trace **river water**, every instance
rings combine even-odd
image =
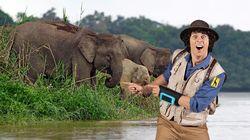
[[[99,140],[106,139],[133,140],[155,140],[156,124],[156,119],[150,119],[152,120],[132,121],[101,121],[61,122],[54,122],[43,124],[36,125],[22,126],[4,125],[0,126],[0,140],[65,140],[80,140],[95,139]],[[250,139],[250,93],[220,93],[219,99],[220,107],[218,107],[216,112],[214,116],[209,116],[207,123],[211,140],[245,140]]]

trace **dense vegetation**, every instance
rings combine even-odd
[[[11,76],[0,73],[0,123],[28,123],[36,121],[65,120],[99,120],[130,119],[140,119],[153,117],[157,115],[157,99],[153,97],[145,99],[142,97],[132,97],[124,101],[119,99],[119,88],[107,89],[103,84],[99,84],[95,90],[94,90],[87,86],[76,87],[71,85],[69,79],[62,81],[64,83],[59,86],[53,87],[44,83],[44,80],[40,79],[34,86],[30,86],[17,80],[13,80]]]

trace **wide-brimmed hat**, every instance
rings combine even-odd
[[[214,42],[218,40],[219,38],[219,36],[216,31],[215,31],[209,27],[208,23],[202,20],[196,20],[192,22],[189,27],[183,30],[180,35],[181,40],[186,44],[188,42],[186,42],[188,38],[191,33],[191,32],[196,31],[206,31],[207,35],[208,34],[210,40],[211,38]]]

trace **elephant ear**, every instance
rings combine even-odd
[[[137,67],[135,68],[134,69],[134,70],[131,76],[131,82],[134,83],[138,82],[138,72],[139,68]]]
[[[82,54],[86,59],[89,63],[92,63],[94,60],[96,52],[96,45],[94,37],[95,37],[93,33],[90,34],[89,31],[83,30],[79,31],[82,32],[76,36],[76,38],[78,41],[75,42],[79,42],[77,44],[77,46]]]
[[[147,68],[150,73],[153,73],[154,68],[156,59],[156,51],[155,51],[151,49],[147,48],[148,49],[145,49],[140,58],[140,60],[142,64],[143,65]]]
[[[125,58],[129,58],[129,54],[128,50],[127,45],[121,36],[117,36],[118,40],[121,40],[122,45],[121,46],[121,50],[125,57]]]

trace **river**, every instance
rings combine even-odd
[[[156,124],[156,119],[149,119],[151,120],[131,121],[88,121],[66,122],[53,122],[42,124],[37,125],[37,124],[25,126],[3,125],[0,126],[0,140],[67,140],[80,140],[95,139],[99,140],[106,139],[133,140],[155,140]],[[250,93],[220,93],[219,97],[219,101],[220,105],[217,109],[215,115],[209,116],[207,124],[208,126],[210,138],[212,140],[243,140],[250,139],[250,97]]]

